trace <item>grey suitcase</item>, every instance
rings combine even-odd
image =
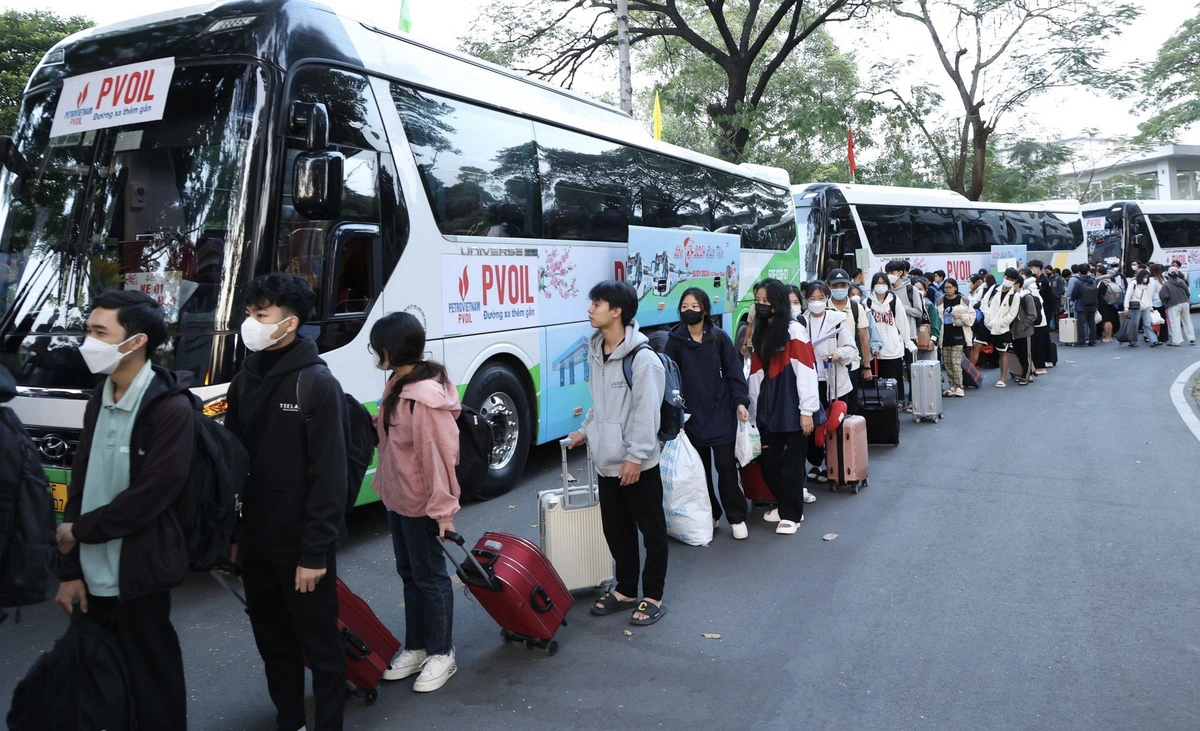
[[[911,385],[914,420],[918,423],[927,419],[937,423],[943,415],[942,407],[941,368],[940,362],[933,360],[931,361],[916,361],[911,365],[910,380]]]
[[[1058,322],[1059,340],[1059,344],[1065,346],[1076,346],[1080,345],[1078,331],[1078,320],[1074,317],[1061,318]]]
[[[539,534],[541,548],[570,591],[601,587],[611,582],[614,577],[613,560],[603,533],[595,472],[589,456],[584,479],[575,482],[568,469],[567,438],[559,442],[562,452],[562,487],[538,492]]]

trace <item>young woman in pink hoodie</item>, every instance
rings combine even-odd
[[[413,691],[426,692],[440,688],[456,671],[452,641],[453,597],[452,586],[439,541],[454,528],[453,517],[459,509],[460,488],[454,472],[458,461],[459,432],[455,420],[462,409],[455,389],[442,365],[423,359],[426,332],[412,314],[396,312],[377,320],[370,333],[370,347],[380,369],[393,371],[385,388],[376,422],[379,439],[379,461],[372,485],[387,508],[397,569],[403,583],[406,629],[404,649],[393,659],[383,678],[394,681],[419,673]]]

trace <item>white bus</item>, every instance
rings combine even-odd
[[[723,289],[741,270],[746,289],[768,262],[784,280],[801,278],[789,192],[770,177],[653,140],[633,118],[594,100],[339,16],[323,5],[299,0],[215,3],[84,31],[54,46],[28,80],[14,137],[0,139],[0,362],[15,374],[21,391],[13,406],[36,438],[60,495],[64,493],[87,394],[95,383],[76,351],[93,295],[107,287],[137,288],[156,296],[167,310],[171,338],[153,357],[167,367],[194,372],[209,415],[220,416],[228,383],[245,355],[237,336],[244,284],[255,275],[277,270],[305,277],[318,294],[317,311],[301,332],[314,339],[346,391],[373,408],[385,382],[365,348],[370,327],[384,312],[407,311],[423,321],[428,334],[427,356],[445,363],[465,402],[488,416],[497,438],[488,485],[464,486],[476,498],[507,490],[521,472],[530,446],[556,439],[577,426],[588,406],[586,293],[595,281],[623,276],[629,242],[652,231],[656,244],[727,295],[722,309],[740,317],[753,299],[743,291]],[[700,252],[721,257],[719,267],[696,264]],[[658,300],[655,307],[670,317],[677,308]]]
[[[1048,266],[1062,267],[1086,261],[1078,202],[1056,201],[1022,204],[974,202],[952,191],[896,187],[827,183],[791,186],[806,269],[826,278],[832,268],[861,269],[868,273],[881,270],[888,260],[903,259],[928,273],[942,269],[950,277],[962,280],[980,269],[991,269],[997,256],[1025,261],[1039,258]]]
[[[1192,305],[1200,304],[1200,201],[1177,201],[1148,200],[1088,203],[1083,208],[1084,226],[1089,260],[1093,262],[1117,259],[1125,272],[1134,260],[1144,265],[1152,261],[1166,266],[1178,261],[1189,282]]]

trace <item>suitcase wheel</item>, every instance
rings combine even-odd
[[[859,494],[860,485],[856,484],[852,486],[852,491],[855,495]]]
[[[369,706],[373,704],[377,700],[378,694],[377,689],[373,688],[366,691],[364,695],[364,705]]]
[[[835,483],[831,482],[828,488],[830,492],[837,492],[837,486]]]
[[[546,646],[545,651],[548,656],[553,656],[557,653],[558,649],[558,644],[556,640],[550,640]]]
[[[510,632],[506,629],[500,629],[500,635],[505,644],[508,644],[514,641],[514,638]]]

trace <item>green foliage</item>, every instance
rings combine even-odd
[[[1200,121],[1200,5],[1198,14],[1185,22],[1178,31],[1167,40],[1160,49],[1154,63],[1144,74],[1145,99],[1139,106],[1140,110],[1152,112],[1151,116],[1139,126],[1139,139],[1143,141],[1173,141],[1174,137],[1185,128]]]
[[[1027,139],[1017,139],[1004,146],[993,145],[989,149],[989,161],[982,199],[990,201],[1018,203],[1058,198],[1060,167],[1070,159],[1073,153],[1070,147],[1057,143],[1048,143]]]
[[[0,13],[0,134],[10,134],[14,129],[21,97],[29,77],[46,52],[61,39],[73,33],[93,25],[92,21],[80,16],[62,18],[49,11],[33,11],[27,12],[11,10]]]

